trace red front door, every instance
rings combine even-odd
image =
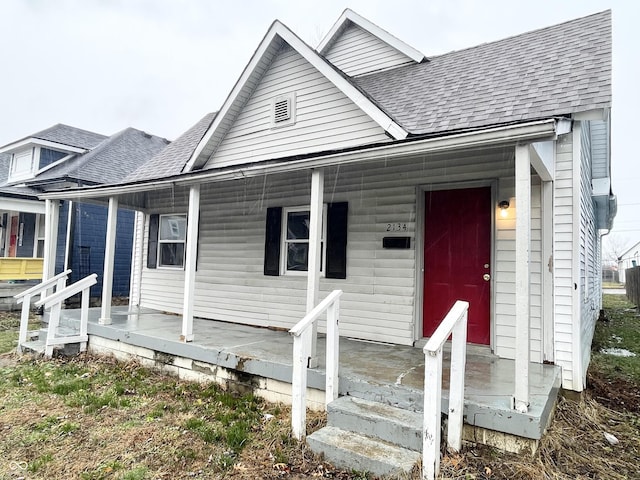
[[[425,337],[430,337],[457,299],[469,301],[468,326],[468,342],[488,345],[490,341],[490,286],[491,216],[491,192],[489,187],[434,191],[425,193],[424,292],[423,321],[423,333]]]

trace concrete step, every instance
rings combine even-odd
[[[381,403],[350,396],[342,396],[328,405],[328,425],[382,440],[386,442],[419,452],[422,450],[422,428],[423,418],[422,413],[415,412],[394,407]]]
[[[45,340],[36,339],[38,340],[33,340],[22,343],[22,352],[25,353],[31,352],[40,355],[44,354],[45,350]]]
[[[405,448],[332,426],[327,426],[315,432],[307,437],[307,443],[314,453],[324,455],[325,459],[337,467],[370,473],[376,476],[388,476],[407,475],[421,458],[419,453]]]

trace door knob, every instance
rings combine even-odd
[[[489,281],[491,277],[490,274],[486,273],[483,276],[483,278],[485,281]]]

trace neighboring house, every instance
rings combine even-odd
[[[183,315],[183,340],[192,340],[192,316],[287,329],[303,318],[311,300],[341,288],[340,332],[343,336],[402,345],[418,345],[429,337],[457,298],[470,301],[468,341],[499,357],[516,360],[516,382],[527,378],[529,361],[562,366],[562,386],[568,390],[583,391],[595,323],[601,304],[601,234],[611,228],[617,202],[610,188],[611,21],[608,11],[490,43],[429,58],[348,9],[314,51],[278,20],[272,25],[216,116],[211,114],[119,184],[48,193],[46,199],[99,200],[136,210],[131,304]],[[307,277],[309,251],[321,251],[318,291]],[[310,205],[322,205],[320,239],[310,238]],[[514,404],[527,410],[527,390]]]
[[[37,198],[44,192],[87,185],[118,182],[169,143],[161,138],[130,128],[109,137],[65,125],[59,124],[0,148],[0,217],[2,221],[2,235],[0,239],[0,251],[4,257],[0,273],[2,280],[41,278],[45,251],[45,231],[46,217],[45,202]],[[107,211],[104,205],[87,203],[62,201],[58,213],[61,219],[58,223],[54,272],[59,272],[67,268],[73,269],[72,282],[94,272],[102,272],[103,266]],[[119,296],[128,296],[134,212],[121,210],[118,216],[118,227],[116,243],[116,265],[113,294]],[[18,263],[26,265],[29,271],[19,272],[12,266]],[[101,284],[94,287],[93,294],[98,295],[101,290]]]
[[[626,251],[618,258],[618,262],[617,266],[619,278],[620,283],[626,283],[625,270],[633,267],[640,266],[640,241]]]

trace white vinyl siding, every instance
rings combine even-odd
[[[601,293],[599,289],[600,283],[598,277],[600,270],[597,249],[599,249],[599,238],[595,226],[595,213],[591,185],[592,159],[591,131],[589,122],[583,122],[581,131],[580,200],[580,258],[581,280],[580,340],[581,366],[582,377],[580,381],[580,389],[586,387],[586,373],[590,358],[591,345],[599,309]]]
[[[410,58],[369,32],[352,23],[350,23],[337,40],[331,46],[325,57],[330,62],[349,76],[356,76],[403,65],[414,62]]]
[[[556,157],[554,191],[554,252],[553,256],[554,274],[554,291],[555,327],[554,335],[555,351],[554,356],[556,364],[562,367],[563,387],[572,389],[574,384],[573,350],[574,336],[573,322],[574,318],[574,291],[577,287],[578,278],[574,278],[574,262],[578,261],[573,231],[574,214],[573,201],[574,190],[573,183],[573,155],[572,134],[560,136],[556,145]]]
[[[285,44],[282,48],[248,100],[215,152],[205,165],[205,169],[310,153],[389,141],[383,129],[368,116],[333,84],[299,54]],[[295,124],[274,128],[272,120],[274,99],[284,94],[295,94]]]
[[[341,303],[341,335],[400,344],[410,344],[414,341],[416,312],[423,306],[415,304],[416,288],[416,250],[415,237],[417,207],[416,187],[434,183],[500,179],[496,198],[513,195],[513,152],[508,150],[484,156],[462,155],[373,162],[362,166],[346,166],[325,169],[325,202],[349,202],[347,262],[347,280],[321,278],[321,298],[337,287],[344,291]],[[310,173],[301,172],[202,185],[199,246],[195,293],[195,316],[262,326],[289,328],[304,316],[306,300],[306,277],[285,275],[277,277],[263,275],[266,208],[276,206],[288,207],[307,204],[310,196]],[[496,288],[495,326],[496,354],[513,358],[514,315],[513,274],[514,269],[513,216],[503,223],[497,222],[495,236],[498,249],[494,272]],[[142,306],[178,313],[182,310],[183,271],[169,271],[144,267],[143,272]],[[382,249],[382,241],[389,223],[406,223],[411,243],[411,249]],[[178,212],[186,209],[185,192],[157,192],[157,201],[151,200],[155,212],[164,212],[170,207]],[[537,321],[532,321],[532,338],[540,338],[535,331]],[[533,342],[536,358],[539,342]],[[539,305],[540,301],[532,298],[532,305]],[[540,236],[534,231],[534,239]]]
[[[608,140],[609,136],[608,127],[608,123],[604,121],[590,121],[589,123],[591,132],[592,174],[593,178],[609,178],[609,147]]]

